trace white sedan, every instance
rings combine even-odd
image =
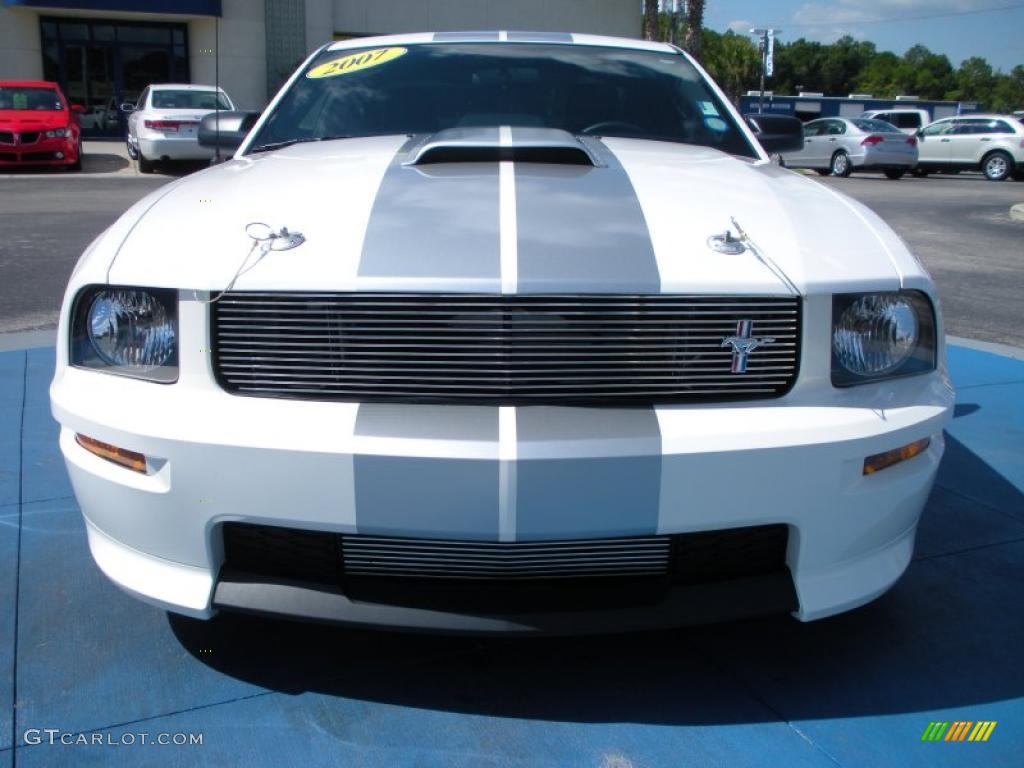
[[[199,122],[205,115],[214,110],[232,110],[236,108],[226,93],[211,86],[184,84],[160,84],[147,87],[134,105],[128,104],[122,106],[123,110],[129,112],[126,143],[129,156],[137,161],[140,173],[153,173],[155,163],[176,160],[194,160],[210,158],[214,153],[208,148],[200,146],[197,139]]]
[[[782,159],[787,167],[815,169],[820,175],[848,176],[854,171],[881,171],[890,179],[897,180],[918,164],[918,138],[907,135],[894,126],[879,119],[859,118],[823,118],[808,122],[804,127],[804,146],[797,151],[784,153]]]
[[[771,163],[768,155],[800,144],[800,125],[792,118],[759,117],[756,135],[692,58],[668,44],[569,34],[497,32],[418,34],[330,43],[310,56],[261,115],[234,112],[203,118],[201,140],[237,148],[233,160],[164,186],[136,204],[87,249],[70,280],[62,310],[51,400],[63,451],[97,565],[123,590],[167,609],[201,618],[229,610],[405,629],[509,633],[619,631],[781,611],[805,622],[852,609],[888,591],[911,561],[917,524],[938,468],[953,403],[935,287],[917,258],[877,215],[851,199]]]

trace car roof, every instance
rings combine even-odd
[[[182,90],[207,91],[218,90],[224,93],[223,88],[218,88],[212,85],[192,84],[161,83],[159,84],[153,84],[149,86],[152,90]]]
[[[0,80],[0,86],[5,87],[30,87],[49,88],[59,90],[57,82],[36,80]]]
[[[323,48],[332,51],[390,45],[402,45],[460,43],[492,43],[496,44],[541,43],[563,45],[613,47],[669,53],[678,53],[679,49],[669,44],[637,39],[566,32],[510,31],[454,31],[400,34],[373,37],[355,38],[328,44]]]

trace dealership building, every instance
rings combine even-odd
[[[83,125],[91,135],[123,135],[123,119],[115,105],[133,101],[147,84],[163,82],[213,83],[218,74],[221,85],[241,108],[261,108],[305,55],[328,40],[398,32],[482,29],[524,29],[542,31],[572,31],[635,37],[641,30],[641,2],[633,0],[0,0],[0,79],[45,79],[59,82],[69,99],[86,107]]]

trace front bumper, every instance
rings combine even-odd
[[[798,601],[793,614],[804,621],[855,608],[885,592],[899,577],[911,559],[917,522],[933,482],[943,448],[942,430],[951,413],[953,393],[941,372],[836,393],[821,382],[799,385],[784,398],[756,403],[660,407],[651,409],[517,408],[329,403],[230,396],[215,386],[207,352],[182,352],[182,375],[177,385],[160,385],[61,366],[50,390],[54,414],[62,426],[61,445],[74,489],[86,519],[93,556],[106,574],[126,590],[172,611],[208,618],[220,607],[413,629],[476,631],[585,631],[602,627],[635,628],[734,615],[728,611],[690,614],[695,604],[729,604],[739,594],[758,595],[755,584],[672,596],[645,613],[596,611],[567,624],[564,617],[526,614],[494,618],[366,604],[289,584],[240,585],[223,579],[222,523],[236,521],[351,534],[495,541],[527,541],[661,535],[780,523],[790,526],[786,561]],[[104,461],[75,443],[76,432],[149,456],[149,472],[143,476]],[[930,437],[926,453],[874,475],[862,476],[863,458]]]
[[[20,144],[14,145],[0,144],[0,167],[52,165],[64,166],[75,163],[78,159],[78,147],[76,142],[69,138],[56,138],[48,139],[44,138],[29,144]]]

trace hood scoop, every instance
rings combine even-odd
[[[559,129],[528,127],[468,127],[447,129],[429,136],[410,151],[411,157],[404,165],[419,166],[442,163],[456,163],[512,161],[597,167],[602,165],[591,149],[571,133]]]

